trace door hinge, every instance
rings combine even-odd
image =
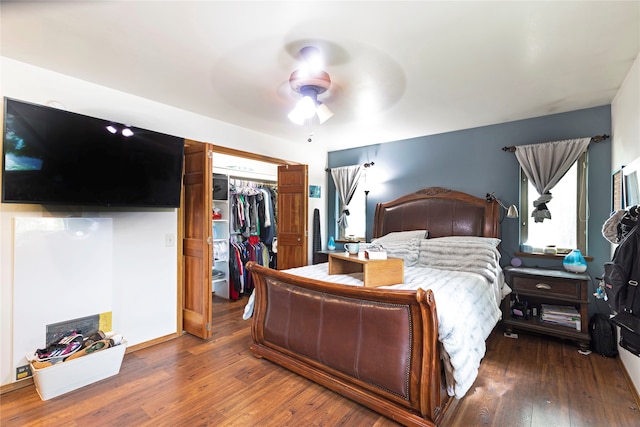
[[[207,239],[207,244],[210,245],[211,245],[213,241],[212,236],[208,236]]]
[[[213,158],[213,152],[212,150],[208,150],[207,153],[207,157],[211,159]]]
[[[308,230],[305,230],[305,237],[308,237]]]
[[[206,326],[206,330],[209,331],[211,330],[211,323],[207,323]]]

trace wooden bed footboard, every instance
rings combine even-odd
[[[438,324],[435,301],[431,291],[386,290],[334,284],[296,276],[263,267],[251,262],[246,265],[253,277],[255,288],[255,303],[252,322],[253,354],[270,360],[398,422],[410,426],[438,426],[453,400],[446,392],[442,373],[437,335]]]

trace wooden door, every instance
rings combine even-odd
[[[307,213],[308,207],[307,191],[308,185],[308,165],[285,165],[278,167],[278,187],[277,218],[278,240],[277,266],[279,270],[307,265],[308,217]]]
[[[184,178],[183,188],[184,194],[183,265],[183,302],[182,306],[183,330],[201,338],[210,338],[212,334],[211,322],[212,316],[212,222],[211,218],[212,208],[212,162],[210,156],[211,151],[209,145],[205,143],[193,143],[185,147]]]

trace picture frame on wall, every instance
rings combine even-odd
[[[319,186],[313,185],[309,185],[309,197],[312,198],[320,198],[321,196],[321,187]]]

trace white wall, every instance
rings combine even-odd
[[[309,164],[309,184],[326,186],[326,152],[310,144],[285,141],[152,101],[6,58],[0,56],[0,95],[40,104],[52,101],[60,102],[69,111],[130,124],[135,126],[191,139],[302,163]],[[133,345],[176,332],[177,306],[177,267],[179,259],[176,247],[165,247],[165,234],[177,234],[177,209],[81,209],[81,215],[87,217],[107,217],[113,219],[113,326]],[[15,217],[68,216],[65,212],[48,212],[38,205],[0,204],[0,343],[0,386],[14,381],[11,343],[14,330],[13,319],[13,223]],[[309,231],[312,225],[312,213],[315,208],[320,208],[322,222],[326,220],[326,187],[320,199],[309,199]]]
[[[612,104],[612,172],[619,169],[623,165],[627,165],[633,160],[640,157],[640,56],[639,54]],[[619,351],[621,359],[635,386],[637,392],[640,393],[640,358],[619,347]]]
[[[633,160],[640,157],[640,54],[636,59],[625,80],[621,88],[617,94],[612,104],[612,130],[613,134],[612,155],[612,170],[614,171],[625,165],[629,164]]]

